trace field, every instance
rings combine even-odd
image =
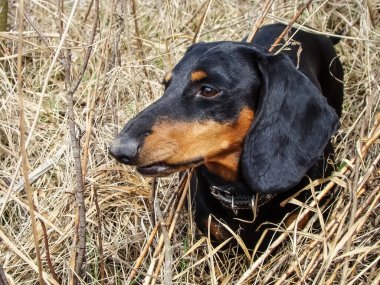
[[[263,17],[264,23],[289,22],[303,1],[274,0],[266,16],[263,11],[264,1],[223,0],[167,1],[142,0],[120,1],[101,1],[97,10],[98,0],[70,1],[35,0],[31,1],[10,0],[7,30],[0,33],[0,285],[6,279],[9,284],[36,284],[43,279],[46,284],[125,284],[146,243],[151,244],[132,284],[380,284],[380,172],[379,168],[380,150],[380,3],[374,0],[358,1],[314,1],[301,15],[294,26],[328,35],[337,35],[342,39],[335,47],[345,69],[345,97],[340,129],[334,138],[336,153],[336,171],[329,181],[335,194],[331,202],[332,211],[328,219],[322,221],[319,209],[300,204],[301,212],[310,211],[314,213],[303,231],[274,224],[273,229],[283,233],[281,246],[270,246],[268,253],[243,253],[235,248],[226,249],[214,248],[205,237],[199,234],[184,203],[177,203],[186,187],[177,187],[178,175],[156,180],[154,192],[152,179],[141,176],[132,168],[118,164],[108,156],[108,147],[113,138],[128,120],[163,93],[162,79],[194,41],[241,40],[249,34],[258,18]],[[153,221],[162,214],[165,220],[172,210],[174,221],[160,228],[161,221]],[[165,248],[157,251],[161,234]],[[24,173],[29,173],[29,179],[24,180]],[[158,234],[149,238],[156,229]]]

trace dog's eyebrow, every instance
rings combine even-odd
[[[172,71],[168,71],[164,76],[163,81],[162,79],[162,83],[166,85],[172,78]]]
[[[191,81],[196,82],[194,81],[199,81],[207,77],[208,76],[206,72],[202,70],[197,70],[191,73]]]

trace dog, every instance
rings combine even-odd
[[[286,46],[276,55],[267,51],[285,28],[283,24],[272,24],[260,28],[252,43],[227,41],[193,44],[172,71],[166,74],[163,83],[165,87],[164,95],[127,123],[111,144],[109,153],[121,163],[135,166],[140,174],[151,176],[164,176],[194,168],[191,180],[191,197],[195,223],[204,234],[209,233],[214,242],[221,243],[232,236],[231,232],[238,233],[248,248],[253,248],[264,231],[274,223],[279,223],[297,208],[289,203],[282,208],[279,204],[296,193],[312,179],[327,177],[333,169],[332,163],[334,152],[330,140],[337,130],[342,109],[343,93],[343,69],[334,48],[338,39],[292,29],[290,33],[295,44]],[[299,199],[306,200],[310,195],[304,192]],[[283,47],[284,41],[276,49]]]

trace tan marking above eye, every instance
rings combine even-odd
[[[207,77],[207,73],[205,71],[201,70],[197,70],[193,72],[192,71],[191,77],[191,81],[199,81]]]
[[[242,148],[244,139],[251,125],[254,115],[253,111],[248,108],[244,108],[240,113],[238,119],[234,122],[220,123],[212,120],[204,122],[203,121],[187,122],[171,120],[167,120],[159,122],[154,126],[150,135],[145,138],[144,143],[140,151],[138,164],[145,165],[161,162],[173,165],[179,165],[202,158],[206,164],[206,166],[210,166],[210,170],[227,177],[228,175],[228,180],[232,180],[236,177],[238,164],[238,157],[231,154],[240,152]]]
[[[166,73],[164,77],[164,82],[166,83],[170,81],[172,77],[172,71],[170,71]]]

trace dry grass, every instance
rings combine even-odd
[[[151,180],[140,176],[130,168],[121,166],[107,156],[107,146],[125,122],[162,93],[160,82],[165,71],[178,61],[195,36],[205,8],[204,1],[171,1],[135,0],[139,37],[136,37],[134,14],[128,1],[101,1],[99,27],[87,69],[74,97],[75,121],[82,134],[82,160],[85,171],[85,195],[87,226],[86,259],[82,284],[124,284],[154,226],[152,221]],[[379,158],[380,148],[379,139],[372,141],[363,156],[358,156],[363,145],[379,131],[379,122],[380,4],[373,0],[361,1],[316,1],[297,21],[326,34],[343,34],[337,49],[345,68],[345,101],[341,127],[335,139],[338,170],[348,164],[345,174],[337,173],[332,180],[338,184],[330,218],[322,223],[317,212],[302,232],[292,231],[279,250],[253,270],[242,284],[371,284],[378,284],[380,279]],[[53,267],[63,285],[68,283],[75,244],[76,204],[75,199],[76,184],[73,156],[69,141],[65,79],[61,60],[67,49],[72,51],[72,78],[77,78],[84,60],[95,16],[92,9],[86,17],[92,1],[64,1],[63,26],[67,33],[61,31],[57,1],[35,1],[25,2],[23,61],[23,92],[29,173],[33,172],[31,179],[37,226],[37,238],[39,242],[45,281],[54,284],[54,279],[46,258],[50,255]],[[20,168],[19,114],[17,80],[18,0],[10,1],[9,33],[0,33],[1,50],[5,51],[0,60],[0,214],[0,260],[10,284],[37,284],[38,272],[31,220]],[[250,267],[249,258],[233,249],[223,251],[212,248],[208,241],[195,234],[196,230],[184,206],[177,220],[170,242],[173,284],[235,284]],[[260,15],[263,1],[229,1],[213,0],[199,35],[200,41],[223,40],[240,40],[252,30],[252,25]],[[174,177],[159,180],[155,198],[164,216],[170,211],[170,201],[178,179]],[[300,2],[276,0],[264,22],[283,22],[291,18]],[[152,260],[158,237],[139,269],[137,284],[141,284]],[[101,265],[100,260],[104,261],[104,281],[100,277]],[[44,244],[44,235],[49,243],[49,255]],[[164,274],[160,271],[158,283],[163,282]],[[44,222],[46,229],[44,233],[40,220]]]

